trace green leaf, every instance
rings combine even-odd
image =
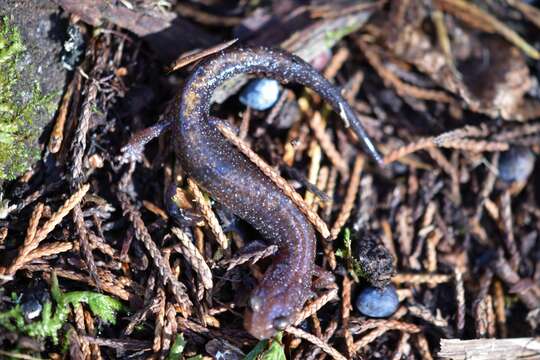
[[[244,360],[256,360],[257,358],[266,348],[268,344],[268,340],[262,340],[245,356]]]
[[[283,344],[280,342],[273,340],[268,350],[263,353],[261,357],[262,360],[286,360]]]
[[[269,340],[263,340],[258,343],[246,356],[243,360],[254,360],[258,359],[265,360],[286,360],[284,349],[282,342],[282,332],[278,332],[273,339]]]
[[[177,360],[181,359],[181,357],[186,345],[186,342],[183,336],[183,334],[178,334],[180,335],[177,335],[173,344],[166,359],[169,360]]]

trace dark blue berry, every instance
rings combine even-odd
[[[40,316],[43,307],[41,303],[37,300],[36,299],[32,299],[23,303],[21,306],[22,311],[24,316],[27,321],[30,321]]]
[[[48,286],[45,282],[38,280],[33,280],[29,285],[23,292],[21,299],[21,309],[26,320],[30,321],[40,316],[43,308],[43,304],[50,301]]]
[[[260,111],[266,110],[272,107],[278,99],[280,91],[279,83],[276,80],[263,78],[261,79],[256,79],[250,82],[242,91],[240,97],[240,102],[253,109]]]
[[[399,302],[395,287],[393,285],[389,285],[383,288],[368,287],[363,290],[357,298],[356,303],[357,309],[363,314],[370,317],[379,318],[387,317],[393,314],[398,308]]]
[[[508,151],[501,153],[498,169],[499,176],[504,182],[525,181],[527,179],[533,170],[535,161],[535,156],[530,149],[523,147],[511,147]]]

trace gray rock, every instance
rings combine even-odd
[[[26,50],[17,57],[16,68],[18,78],[12,89],[13,98],[11,101],[18,106],[25,104],[32,100],[36,83],[40,85],[41,94],[47,96],[47,101],[40,103],[53,111],[46,111],[44,106],[39,106],[35,112],[29,112],[30,115],[19,117],[24,123],[28,122],[24,138],[14,141],[20,148],[10,150],[9,154],[20,154],[21,148],[28,149],[28,155],[0,156],[0,185],[3,180],[10,179],[20,174],[30,167],[37,159],[41,149],[38,140],[44,129],[52,119],[54,108],[59,103],[66,80],[67,71],[61,65],[60,56],[67,23],[66,19],[62,20],[59,7],[47,0],[0,0],[0,19],[6,19],[10,26],[16,28],[19,32]],[[4,120],[3,126],[0,121],[0,133],[10,131]],[[16,130],[15,136],[19,135]]]
[[[43,94],[58,93],[54,100],[59,100],[62,94],[62,90],[65,84],[67,73],[60,63],[60,58],[68,20],[61,18],[60,8],[52,2],[47,0],[1,0],[0,5],[0,17],[7,16],[11,24],[17,27],[22,36],[26,51],[20,65],[21,71],[25,72],[21,79],[21,83],[27,92],[31,92],[34,81],[39,81]]]

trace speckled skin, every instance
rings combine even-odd
[[[251,308],[247,310],[244,323],[247,330],[254,336],[260,339],[270,337],[280,328],[289,323],[310,296],[316,246],[316,237],[313,227],[288,197],[267,177],[220,134],[209,115],[212,95],[216,88],[226,80],[238,74],[249,73],[276,79],[284,83],[295,82],[310,87],[331,104],[336,111],[344,113],[353,128],[367,144],[368,152],[378,160],[377,153],[354,114],[337,89],[308,64],[299,58],[283,51],[265,48],[238,48],[218,53],[197,67],[187,81],[183,90],[173,131],[177,156],[186,172],[215,199],[257,229],[268,242],[278,245],[278,251],[260,283],[251,296]]]

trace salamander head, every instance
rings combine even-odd
[[[249,303],[249,307],[246,311],[244,318],[244,325],[247,331],[253,336],[259,339],[264,339],[274,336],[276,332],[284,330],[291,323],[294,310],[291,306],[292,303],[296,303],[296,301],[291,301],[289,294],[283,293],[269,297],[264,297],[255,293],[251,297]]]

